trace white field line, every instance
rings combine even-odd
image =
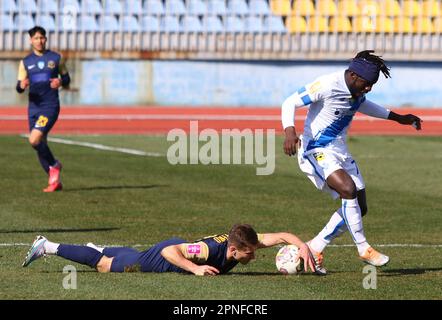
[[[442,248],[442,244],[375,244],[374,247],[388,247],[393,248],[397,247],[404,248]],[[140,247],[150,247],[155,244],[143,244],[127,245],[108,244],[104,245],[96,245],[102,247],[135,247],[133,248]],[[31,243],[0,243],[0,247],[12,247],[31,246]],[[352,244],[344,244],[342,245],[329,245],[328,247],[334,248],[353,247],[356,245]],[[86,245],[84,244],[75,244],[78,245]]]
[[[125,115],[127,114],[83,114],[81,115],[60,115],[59,119],[64,120],[76,120],[80,121],[89,120],[125,120],[129,121],[134,120],[200,120],[225,121],[281,121],[281,115],[227,115],[181,114],[131,114]],[[26,115],[0,115],[0,121],[20,121],[29,119]],[[356,115],[353,121],[383,121],[384,119],[375,118],[370,116]],[[424,121],[435,122],[442,122],[442,116],[433,116],[423,116],[419,117]],[[307,116],[297,116],[295,120],[305,120]]]
[[[165,155],[158,153],[150,152],[146,152],[139,150],[124,148],[113,147],[107,146],[100,144],[85,142],[71,140],[58,138],[48,137],[48,141],[61,144],[72,145],[87,147],[100,150],[117,152],[135,155],[141,156],[156,157],[162,157]],[[20,135],[23,137],[28,137],[28,135]]]

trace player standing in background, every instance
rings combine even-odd
[[[61,86],[67,88],[70,82],[70,76],[61,55],[52,51],[46,49],[46,31],[42,27],[36,26],[28,31],[32,48],[32,52],[20,62],[16,89],[18,93],[23,93],[29,86],[29,98],[28,115],[30,132],[29,141],[31,145],[37,152],[39,160],[44,170],[49,176],[48,187],[43,190],[45,192],[53,192],[62,189],[60,174],[62,167],[61,163],[55,159],[47,143],[47,135],[57,120],[60,110],[59,92],[58,91]]]
[[[389,257],[373,249],[366,240],[363,227],[362,218],[367,212],[365,185],[360,170],[348,150],[346,142],[346,133],[354,115],[357,111],[373,117],[392,120],[405,125],[413,125],[417,130],[421,130],[421,119],[412,114],[400,115],[366,99],[365,94],[369,92],[377,81],[381,70],[386,78],[390,77],[389,69],[381,57],[371,54],[375,51],[367,50],[358,53],[349,65],[348,69],[320,77],[310,84],[303,87],[286,99],[282,105],[282,123],[285,131],[284,152],[288,155],[295,155],[298,150],[298,161],[300,168],[315,185],[318,189],[330,193],[334,199],[341,197],[342,205],[333,215],[323,230],[313,239],[307,243],[315,258],[317,273],[326,274],[326,270],[323,266],[323,259],[322,252],[329,243],[348,229],[357,247],[360,258],[366,263],[376,266],[382,266],[388,263]],[[306,105],[310,105],[304,127],[304,133],[298,137],[294,124],[295,109]]]
[[[246,264],[255,258],[255,250],[270,247],[280,244],[295,244],[299,249],[299,256],[304,262],[304,271],[308,271],[309,267],[314,272],[314,261],[308,246],[293,234],[287,232],[259,234],[248,224],[236,224],[231,229],[229,233],[206,237],[191,243],[179,238],[174,238],[163,241],[144,251],[140,252],[135,249],[126,247],[114,248],[102,248],[90,243],[85,246],[80,246],[54,243],[49,241],[44,236],[37,236],[28,253],[22,267],[27,267],[31,262],[45,255],[56,255],[75,262],[90,266],[100,272],[167,272],[190,273],[197,275],[214,275],[227,273],[239,263]]]

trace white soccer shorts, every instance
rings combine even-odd
[[[348,152],[341,153],[331,147],[315,149],[315,152],[305,152],[302,144],[298,151],[298,163],[300,168],[318,189],[328,193],[335,199],[339,198],[339,194],[327,185],[326,180],[331,174],[337,170],[342,169],[346,171],[351,177],[355,184],[358,191],[364,189],[365,189],[365,184],[361,173],[355,161]]]

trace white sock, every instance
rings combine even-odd
[[[56,255],[58,250],[58,248],[60,244],[58,243],[53,243],[48,240],[44,243],[43,247],[44,246],[45,253],[49,255]]]
[[[361,210],[357,200],[357,198],[353,199],[342,199],[342,211],[343,217],[349,230],[355,244],[356,244],[359,254],[362,255],[366,250],[369,246],[364,234],[361,212]]]
[[[342,208],[339,208],[332,216],[329,221],[320,233],[316,237],[311,240],[310,245],[311,249],[317,252],[322,252],[328,244],[330,244],[334,239],[338,237],[346,231],[347,231],[347,227],[343,218],[342,217]]]

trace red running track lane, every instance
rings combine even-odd
[[[280,118],[280,108],[266,108],[258,107],[254,108],[188,107],[107,107],[62,107],[60,117],[52,132],[60,134],[164,134],[176,128],[189,132],[191,120],[198,120],[198,130],[209,128],[219,131],[223,129],[275,129],[277,133],[283,133]],[[362,114],[357,114],[352,123],[349,134],[361,135],[442,135],[442,109],[419,109],[401,108],[393,110],[401,114],[413,113],[423,119],[423,130],[419,132],[410,126],[403,126],[391,121],[371,118]],[[19,134],[28,132],[27,115],[27,109],[23,107],[0,107],[0,134]],[[302,128],[307,109],[296,110],[296,128]]]

